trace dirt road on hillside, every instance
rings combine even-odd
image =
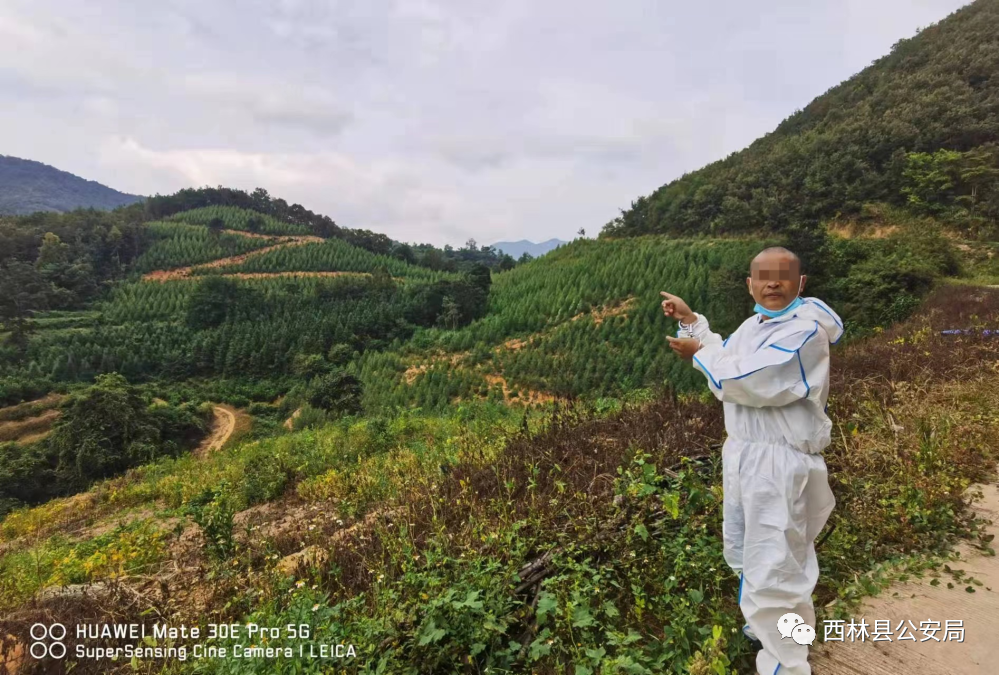
[[[844,641],[830,641],[815,649],[811,662],[814,675],[984,675],[999,672],[999,557],[986,555],[964,543],[958,548],[961,560],[948,563],[952,570],[961,570],[982,583],[980,587],[969,583],[966,576],[960,582],[946,572],[941,575],[936,586],[929,577],[893,586],[865,602],[853,616],[858,624],[863,616],[868,624],[870,636],[862,642],[857,639],[850,640],[844,630]],[[985,498],[973,506],[981,517],[994,522],[985,529],[991,534],[999,533],[999,485],[980,486]],[[963,641],[945,640],[946,621],[962,621]],[[889,640],[873,641],[875,620],[890,621]],[[923,622],[939,622],[940,631],[933,636],[940,641],[929,638]],[[824,626],[817,626],[816,633],[819,640],[824,634]],[[900,622],[904,622],[905,629],[896,630]],[[903,635],[915,637],[898,640]],[[973,587],[974,593],[965,590]]]
[[[221,449],[235,430],[236,418],[234,411],[222,406],[214,406],[214,418],[212,430],[209,436],[205,438],[194,452],[195,457],[201,457]]]

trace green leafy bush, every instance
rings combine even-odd
[[[229,559],[235,551],[235,542],[233,534],[233,525],[235,510],[231,502],[228,485],[224,480],[217,488],[205,490],[186,504],[185,511],[202,530],[206,543],[206,549],[213,560],[222,561]]]

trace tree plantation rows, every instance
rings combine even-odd
[[[372,272],[381,268],[394,277],[428,280],[455,278],[453,274],[448,274],[413,265],[391,257],[374,254],[341,241],[334,239],[321,243],[275,249],[250,258],[241,263],[203,272],[208,273],[216,271],[227,274],[236,273],[275,273],[289,271],[318,272]]]
[[[200,214],[204,208],[229,207],[267,217],[262,227],[285,227],[287,234],[312,234],[325,238],[341,238],[353,244],[377,253],[388,253],[395,243],[385,235],[363,230],[354,230],[340,227],[330,217],[312,212],[298,204],[290,205],[282,198],[272,198],[266,190],[258,188],[251,193],[220,186],[216,188],[183,189],[172,195],[150,197],[145,204],[145,209],[152,219],[162,219],[184,212]]]
[[[717,332],[729,333],[750,313],[752,304],[744,283],[751,257],[771,240],[705,239],[671,240],[657,236],[611,240],[579,240],[537,261],[492,276],[484,266],[464,275],[438,273],[353,247],[338,240],[277,249],[217,271],[373,271],[372,276],[242,279],[214,274],[162,283],[136,282],[118,285],[100,307],[99,317],[78,326],[62,321],[63,330],[38,330],[17,360],[9,361],[0,374],[6,377],[4,400],[16,401],[23,391],[45,389],[36,383],[87,381],[97,374],[118,371],[130,379],[212,377],[271,379],[285,377],[298,356],[327,358],[331,349],[348,350],[351,370],[363,380],[367,408],[417,405],[436,408],[464,397],[520,398],[521,393],[566,396],[616,395],[637,387],[668,385],[683,390],[701,383],[663,347],[670,324],[659,311],[659,290],[676,292],[709,317]],[[957,273],[951,246],[921,219],[894,236],[879,240],[819,238],[797,240],[793,246],[820,263],[808,289],[828,300],[855,329],[903,317],[938,275]],[[155,226],[178,251],[177,265],[201,259],[214,237],[205,227],[173,224]],[[513,338],[522,342],[513,348],[503,344]]]
[[[282,222],[270,216],[257,213],[249,210],[228,206],[208,206],[178,213],[171,216],[168,220],[196,225],[209,226],[215,229],[225,229],[238,230],[267,235],[306,235],[313,234],[307,227],[294,223]]]
[[[466,280],[418,284],[397,284],[387,277],[358,277],[246,280],[214,276],[166,283],[136,283],[121,287],[102,311],[102,319],[95,327],[68,335],[42,331],[29,344],[21,368],[8,368],[6,374],[29,380],[45,378],[55,381],[88,380],[97,374],[116,371],[135,381],[161,376],[173,379],[216,375],[253,378],[277,377],[286,374],[297,354],[326,356],[332,347],[348,346],[350,353],[379,349],[409,337],[418,326],[431,326],[451,308],[458,323],[467,323],[485,311],[486,291]]]
[[[196,265],[256,250],[267,245],[267,240],[256,236],[240,237],[223,230],[240,230],[263,236],[303,236],[333,237],[340,245],[301,258],[302,264],[330,272],[338,265],[372,273],[378,268],[390,268],[392,275],[444,281],[447,277],[440,273],[470,274],[483,267],[497,270],[514,268],[517,262],[471,240],[463,248],[397,243],[382,235],[337,227],[332,220],[270,196],[261,189],[251,193],[224,188],[205,188],[156,197],[109,212],[83,209],[63,214],[42,212],[24,216],[0,217],[0,373],[24,369],[24,353],[37,316],[46,311],[80,309],[104,298],[111,288],[130,274]]]
[[[215,188],[185,189],[173,195],[151,197],[145,203],[143,213],[146,220],[178,218],[191,223],[271,234],[315,235],[325,239],[336,239],[376,254],[384,255],[439,271],[465,271],[472,265],[481,264],[493,269],[509,269],[516,265],[516,261],[489,247],[479,247],[474,240],[469,240],[464,247],[456,249],[449,245],[439,248],[427,243],[409,244],[394,241],[385,235],[366,230],[342,228],[327,216],[314,213],[297,204],[289,206],[284,200],[270,197],[267,191],[259,188],[250,193],[234,189],[219,187]]]
[[[703,387],[702,378],[676,359],[665,346],[665,336],[675,330],[675,323],[662,316],[659,292],[665,290],[682,296],[697,311],[708,317],[715,331],[726,336],[752,313],[753,302],[745,283],[751,259],[764,247],[779,240],[673,240],[658,237],[573,242],[532,263],[495,276],[488,315],[460,330],[421,329],[402,350],[385,353],[366,352],[359,361],[368,406],[444,406],[459,398],[481,396],[499,398],[499,375],[517,395],[539,392],[561,396],[616,396],[635,388],[667,386],[678,390]],[[937,277],[959,273],[954,250],[947,240],[920,220],[886,239],[842,239],[831,237],[795,241],[796,246],[812,246],[809,257],[818,261],[805,294],[822,296],[842,314],[852,335],[872,327],[904,318]]]
[[[438,254],[434,269],[366,250],[334,238],[319,244],[296,243],[225,268],[221,272],[347,272],[368,274],[371,278],[280,278],[236,280],[219,276],[217,269],[194,269],[202,278],[171,280],[159,283],[133,281],[99,289],[91,272],[109,251],[114,256],[106,274],[142,273],[194,266],[258,250],[281,241],[270,237],[307,233],[305,226],[232,206],[212,205],[172,215],[170,221],[145,223],[135,229],[139,240],[122,263],[126,239],[117,226],[125,214],[71,214],[63,217],[29,217],[12,221],[0,234],[7,234],[14,256],[21,251],[26,259],[8,258],[0,276],[6,292],[0,368],[0,403],[13,403],[48,391],[54,384],[88,381],[100,373],[120,372],[133,381],[164,377],[174,381],[193,376],[284,377],[297,355],[325,357],[333,346],[351,355],[407,339],[417,328],[438,325],[452,330],[485,314],[490,282],[489,268],[474,262],[482,251],[473,245],[459,251],[465,258],[450,260],[435,249],[421,251],[425,255]],[[103,295],[86,318],[65,316],[39,320],[39,310],[70,306]],[[62,218],[79,227],[72,246],[53,232],[38,233],[43,226],[72,236],[60,223]],[[92,231],[102,237],[91,243],[79,237]],[[237,229],[261,236],[240,236]],[[26,231],[21,223],[37,226]]]
[[[613,395],[636,387],[670,385],[684,390],[699,384],[684,365],[678,362],[665,347],[665,337],[676,329],[661,313],[659,292],[666,289],[687,299],[694,308],[710,317],[716,330],[729,332],[739,324],[752,304],[744,283],[749,261],[760,249],[761,242],[732,240],[681,241],[650,237],[609,242],[580,240],[563,247],[536,262],[496,276],[488,316],[456,332],[436,329],[421,332],[401,353],[368,353],[360,361],[368,404],[442,406],[457,397],[498,395],[496,382],[488,383],[487,374],[501,374],[513,388],[566,396]],[[413,362],[429,366],[408,385],[403,374]],[[423,355],[437,352],[462,354],[456,366],[447,359],[432,360]],[[503,343],[512,338],[530,339],[530,344],[506,348]]]
[[[212,232],[206,227],[181,223],[154,222],[147,225],[150,236],[154,237],[155,241],[135,263],[135,271],[142,273],[200,264],[223,258],[239,255],[271,245],[275,242],[264,238],[247,237],[223,232]]]

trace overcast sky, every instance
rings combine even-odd
[[[484,245],[498,240],[572,238],[581,226],[591,236],[641,194],[745,146],[814,98],[887,52],[893,44],[966,4],[961,0],[599,0],[156,0],[0,0],[0,153],[38,160],[126,192],[163,195],[190,186],[264,187],[272,194],[330,216],[340,225],[376,230],[399,240],[459,245],[471,236]]]

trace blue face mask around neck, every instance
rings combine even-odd
[[[757,302],[753,310],[757,313],[762,314],[770,318],[776,318],[784,315],[794,310],[803,304],[801,297],[796,297],[788,306],[780,310],[770,310],[765,308]]]
[[[753,310],[757,313],[762,314],[770,318],[776,318],[784,315],[800,307],[804,303],[800,297],[801,287],[801,283],[799,283],[798,295],[796,297],[788,306],[780,310],[770,310],[765,308],[757,302]]]

